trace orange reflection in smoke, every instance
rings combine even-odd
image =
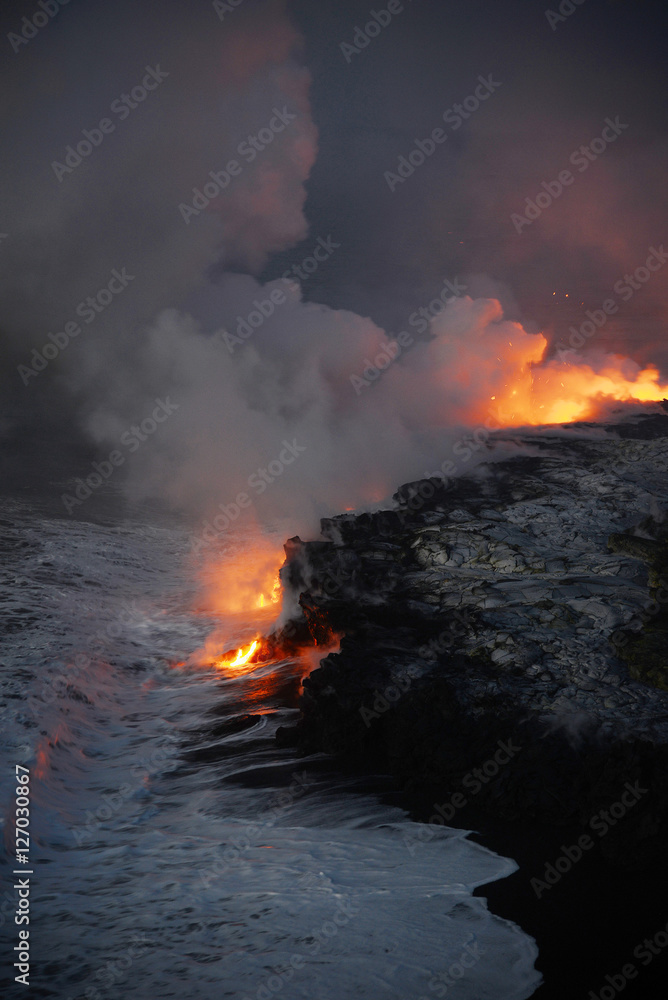
[[[562,360],[554,359],[543,362],[548,343],[543,335],[528,335],[523,332],[518,337],[501,348],[497,345],[499,382],[491,375],[486,386],[489,393],[485,399],[480,396],[464,407],[461,416],[468,423],[487,422],[487,426],[517,426],[567,423],[580,420],[593,420],[603,415],[609,405],[616,402],[659,402],[668,396],[668,384],[661,382],[659,371],[651,364],[644,368],[622,355],[594,354],[585,358],[573,352],[565,353]]]
[[[282,543],[259,534],[247,540],[239,550],[210,556],[205,563],[196,569],[201,583],[200,610],[210,614],[233,615],[251,612],[257,609],[275,609],[277,615],[280,606],[281,590],[279,571],[285,559]]]
[[[218,670],[232,674],[242,674],[255,668],[257,664],[256,657],[260,650],[260,639],[255,639],[247,646],[242,646],[234,652],[229,652],[222,656],[214,657],[213,664]]]
[[[240,618],[244,632],[250,621],[256,623],[258,630],[269,632],[280,611],[281,603],[281,587],[279,572],[285,558],[282,545],[259,534],[244,540],[242,549],[209,555],[207,562],[197,569],[201,587],[198,603],[198,611],[221,619],[221,623],[207,639],[202,647],[194,652],[185,662],[175,664],[179,667],[210,667],[240,673],[252,670],[259,657],[264,662],[269,656],[259,635],[239,648],[230,649],[230,638],[239,630]]]

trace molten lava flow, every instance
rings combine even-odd
[[[192,653],[187,660],[175,664],[176,667],[212,667],[235,670],[270,659],[266,641],[256,638],[251,645],[221,656],[221,651],[229,647],[231,635],[238,634],[239,627],[246,628],[251,620],[259,632],[268,631],[280,612],[282,592],[279,571],[285,558],[282,544],[262,534],[258,530],[257,534],[235,538],[236,548],[229,546],[222,552],[213,551],[206,553],[204,562],[199,554],[194,569],[200,582],[197,610],[218,623],[201,648]]]
[[[221,660],[218,665],[226,665],[232,668],[246,665],[250,660],[258,645],[258,641],[254,640],[244,654],[243,647],[238,649],[235,659],[228,662]]]
[[[247,645],[230,649],[224,653],[220,653],[229,644],[229,633],[225,627],[215,628],[213,633],[208,636],[203,646],[193,652],[186,661],[175,663],[175,668],[212,668],[244,672],[241,668],[253,669],[257,664],[266,662],[273,657],[274,652],[269,643],[259,636]]]

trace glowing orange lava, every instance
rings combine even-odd
[[[255,606],[257,608],[263,608],[272,604],[278,604],[281,598],[281,586],[280,581],[277,577],[272,587],[271,592],[267,597],[264,592],[259,594]]]
[[[595,418],[601,406],[607,402],[658,402],[668,396],[668,384],[661,384],[659,372],[652,364],[641,370],[620,356],[609,356],[604,366],[597,371],[585,363],[566,364],[554,361],[535,372],[533,377],[531,407],[527,423],[562,423]]]
[[[219,661],[219,665],[225,665],[233,668],[245,665],[249,662],[258,646],[258,641],[254,640],[250,645],[244,654],[243,647],[238,649],[235,659],[227,662],[224,660]]]
[[[325,616],[314,609],[304,625],[282,631],[279,615],[282,589],[279,571],[286,558],[283,546],[259,533],[239,539],[239,548],[208,555],[207,561],[196,568],[203,586],[198,601],[200,612],[214,619],[215,625],[202,646],[190,654],[186,660],[173,664],[174,668],[214,670],[228,679],[243,677],[247,696],[253,698],[267,697],[293,674],[297,680],[312,671],[325,655],[338,649],[340,636],[335,635]],[[230,645],[241,634],[245,634],[250,620],[254,621],[255,637],[237,648]]]
[[[469,422],[486,422],[487,427],[558,424],[599,418],[608,406],[617,402],[659,402],[668,396],[668,384],[661,383],[659,370],[652,365],[642,368],[631,360],[620,355],[595,353],[585,357],[571,350],[559,359],[543,360],[548,345],[544,335],[525,334],[497,350],[497,369],[488,377],[489,396],[484,400],[479,396],[474,403],[466,406],[462,416]]]

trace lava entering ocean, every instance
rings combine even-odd
[[[238,650],[235,659],[229,662],[227,665],[232,668],[246,665],[250,660],[258,645],[258,640],[254,640],[250,645],[245,653],[243,651],[243,647]]]
[[[213,665],[220,669],[242,672],[273,657],[274,651],[266,641],[260,638],[260,632],[272,626],[281,611],[281,589],[279,571],[285,557],[282,547],[258,531],[240,538],[239,543],[242,547],[211,554],[205,563],[195,568],[199,583],[198,612],[221,622],[207,639],[204,645],[178,666],[209,667]],[[230,651],[230,636],[248,629],[251,620],[258,631],[253,640]],[[227,647],[229,652],[220,654]]]
[[[621,355],[592,350],[582,355],[568,349],[550,359],[548,340],[542,333],[529,333],[518,323],[504,320],[501,305],[496,299],[477,303],[473,324],[470,308],[456,302],[448,321],[436,319],[433,326],[434,339],[426,344],[420,367],[392,375],[407,379],[412,397],[420,400],[424,425],[446,430],[458,424],[472,427],[483,424],[490,430],[513,427],[551,425],[606,418],[612,406],[628,403],[658,403],[668,396],[668,384],[662,383],[658,369],[651,365],[643,366]],[[291,635],[276,625],[282,610],[280,570],[285,558],[280,539],[266,536],[256,524],[251,532],[236,537],[237,548],[217,553],[211,550],[206,562],[196,569],[202,586],[201,611],[221,623],[184,665],[215,668],[229,673],[245,673],[266,662],[301,655],[310,647],[323,654],[337,643],[330,626],[307,604],[311,581],[296,579],[286,584],[296,600],[302,594],[303,634]],[[366,502],[377,501],[388,495],[391,484],[378,482],[365,484]],[[289,563],[296,565],[286,545]]]
[[[211,556],[203,566],[198,567],[197,572],[201,585],[200,611],[225,616],[242,614],[251,611],[266,609],[276,615],[280,609],[281,593],[279,571],[284,559],[282,544],[275,542],[263,535],[258,529],[253,535],[242,540],[243,548]]]
[[[317,665],[309,660],[308,649],[316,645],[320,657],[338,646],[339,639],[323,620],[314,631],[310,618],[301,627],[292,622],[284,627],[277,625],[282,607],[282,591],[279,571],[285,560],[285,551],[258,531],[243,538],[243,549],[211,556],[205,565],[198,568],[201,590],[198,611],[221,622],[198,650],[176,667],[212,668],[230,675],[249,673],[260,665],[289,658],[301,658],[307,665],[304,675]],[[230,648],[231,635],[246,633],[251,622],[256,630],[254,638]]]

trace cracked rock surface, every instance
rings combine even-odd
[[[592,428],[592,436],[532,434],[523,442],[534,454],[485,463],[469,475],[447,482],[432,479],[405,485],[394,495],[395,509],[322,520],[320,542],[289,541],[283,583],[297,593],[312,635],[326,634],[326,625],[343,634],[339,653],[329,655],[305,681],[300,725],[282,736],[308,750],[325,750],[394,771],[408,788],[424,787],[443,795],[458,787],[469,769],[492,756],[498,741],[513,738],[523,749],[479,794],[480,803],[507,816],[566,822],[585,819],[617,799],[627,781],[640,780],[649,789],[621,837],[655,852],[665,829],[668,795],[668,650],[664,642],[668,589],[664,589],[668,521],[663,520],[668,483],[668,417],[652,416],[613,429]],[[625,853],[612,837],[607,850]]]

